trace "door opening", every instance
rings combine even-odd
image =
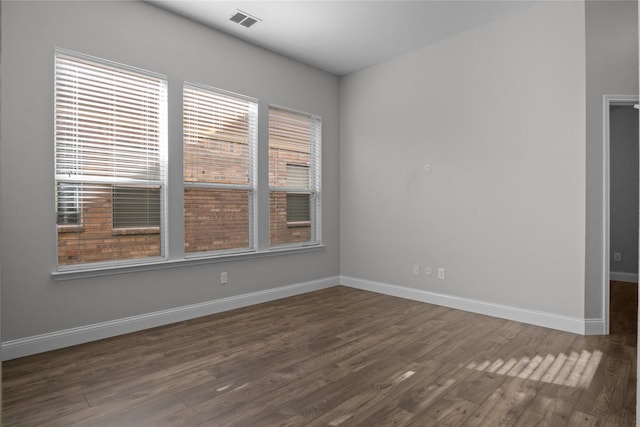
[[[605,95],[603,108],[604,114],[603,132],[604,140],[604,163],[603,167],[604,183],[603,241],[605,247],[603,253],[603,299],[604,333],[609,334],[611,324],[610,313],[610,281],[638,282],[638,184],[639,180],[638,165],[638,111],[632,107],[638,103],[638,96]]]

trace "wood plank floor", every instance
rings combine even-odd
[[[343,287],[334,288],[65,349],[9,361],[3,364],[4,426],[332,426],[634,426],[635,415],[637,286],[612,282],[611,336],[581,336]]]

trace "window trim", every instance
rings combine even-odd
[[[284,186],[280,187],[268,185],[268,190],[269,194],[276,191],[288,193],[289,192],[302,192],[310,194],[310,212],[310,217],[311,233],[309,241],[292,243],[272,244],[269,240],[268,247],[274,250],[281,248],[304,247],[312,245],[323,246],[322,233],[322,204],[321,200],[322,188],[322,131],[323,121],[321,116],[298,110],[274,104],[267,104],[267,114],[272,109],[305,116],[315,122],[315,131],[316,137],[311,142],[310,150],[309,179],[309,188],[305,189],[289,187]],[[267,150],[269,149],[268,136],[268,131],[267,134]],[[267,167],[270,165],[267,159]]]
[[[260,143],[259,124],[259,114],[260,104],[258,99],[229,91],[202,84],[186,81],[182,81],[182,108],[184,108],[184,89],[188,87],[201,90],[247,102],[252,104],[255,123],[254,134],[249,136],[248,151],[248,185],[199,182],[186,182],[183,168],[181,178],[183,189],[183,197],[185,188],[204,188],[238,190],[248,191],[248,247],[192,252],[184,252],[185,238],[182,243],[184,259],[206,258],[231,254],[248,254],[255,253],[258,249],[258,172],[257,168],[258,160],[258,147]],[[182,134],[182,149],[183,157],[185,151],[184,128]],[[182,118],[184,127],[184,110],[182,111]],[[184,168],[184,156],[181,165]],[[183,217],[183,227],[185,227],[185,222]],[[184,211],[184,200],[182,210]]]
[[[109,270],[120,268],[128,268],[132,265],[139,265],[152,264],[169,260],[168,223],[168,182],[169,178],[168,157],[168,110],[169,80],[168,76],[148,70],[70,50],[56,47],[53,54],[54,70],[54,100],[53,104],[54,116],[53,132],[54,148],[54,174],[53,179],[56,193],[58,183],[76,184],[80,187],[84,184],[106,184],[113,185],[154,186],[159,188],[160,194],[160,248],[160,255],[143,258],[134,258],[59,265],[58,260],[58,253],[59,247],[58,234],[84,231],[83,210],[81,205],[79,209],[80,221],[79,225],[58,225],[56,220],[55,226],[56,252],[56,269],[51,275],[63,274],[67,272]],[[57,139],[55,127],[55,120],[57,116],[56,101],[56,61],[60,58],[113,69],[117,71],[135,74],[157,80],[161,82],[162,89],[159,100],[159,133],[158,138],[159,154],[160,180],[143,180],[97,176],[74,175],[70,176],[62,175],[57,173]]]
[[[160,236],[160,256],[58,265],[56,260],[51,276],[54,282],[182,267],[254,259],[275,256],[310,253],[324,250],[325,246],[321,239],[321,205],[320,201],[321,185],[319,178],[321,172],[322,118],[302,111],[270,104],[255,98],[201,84],[172,79],[162,74],[97,57],[60,48],[55,48],[53,60],[60,56],[162,80],[163,92],[161,97],[160,146],[160,164],[164,171],[160,181],[145,181],[145,185],[160,187],[161,198],[160,229],[155,228]],[[174,122],[182,122],[181,110],[174,109],[167,100],[179,95],[182,109],[182,89],[186,85],[213,91],[256,103],[257,112],[256,123],[257,135],[250,161],[253,179],[250,215],[253,229],[253,247],[249,250],[245,249],[186,253],[182,250],[168,250],[176,246],[183,247],[185,239],[174,241],[175,231],[169,230],[169,188],[173,192],[185,188],[182,157],[178,159],[178,164],[168,165],[169,156],[175,156],[176,147],[170,148],[167,140],[178,131],[182,137],[182,124],[178,127]],[[315,240],[291,244],[269,245],[269,193],[271,189],[264,169],[268,170],[268,122],[264,123],[270,108],[274,108],[304,115],[318,120],[317,154],[312,156],[316,173],[310,176],[310,180],[316,179],[318,186],[315,214]],[[79,225],[59,225],[54,220],[57,249],[58,233],[75,232],[84,229],[82,207],[79,208]],[[90,184],[141,185],[139,180],[119,179],[106,181],[99,177],[92,177],[85,181]],[[63,182],[81,185],[86,176],[77,175],[61,179],[53,170],[54,183]],[[181,223],[176,213],[171,221],[172,229],[185,225]],[[169,115],[180,114],[179,120],[169,120]],[[180,138],[178,151],[183,152],[183,142]],[[127,233],[134,230],[126,228],[121,230]],[[194,182],[193,187],[201,186]],[[54,95],[54,118],[55,114],[55,99]],[[258,230],[258,221],[262,226]],[[145,233],[153,230],[144,229]],[[55,136],[55,128],[51,131]],[[301,192],[299,188],[293,190]],[[112,229],[117,233],[119,229]],[[215,185],[221,187],[225,184]]]
[[[257,259],[266,257],[306,253],[325,250],[326,245],[317,243],[304,245],[284,245],[263,250],[257,250],[253,252],[231,253],[203,256],[168,259],[147,259],[143,262],[122,263],[118,265],[105,265],[105,263],[77,264],[74,268],[54,271],[50,274],[55,282],[95,277],[107,276],[137,272],[141,272],[200,265],[213,264],[233,261]]]

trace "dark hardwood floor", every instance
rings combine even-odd
[[[637,286],[613,282],[612,287],[611,336],[581,336],[343,287],[325,290],[92,343],[9,361],[3,364],[4,426],[342,426],[635,426]]]

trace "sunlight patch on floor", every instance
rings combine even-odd
[[[602,359],[602,352],[597,350],[591,352],[584,350],[579,354],[573,351],[569,355],[562,353],[555,355],[548,354],[545,356],[537,355],[531,358],[525,356],[520,359],[512,358],[505,360],[499,358],[493,361],[485,360],[480,362],[472,361],[464,367],[474,370],[508,376],[573,387],[588,388]]]

